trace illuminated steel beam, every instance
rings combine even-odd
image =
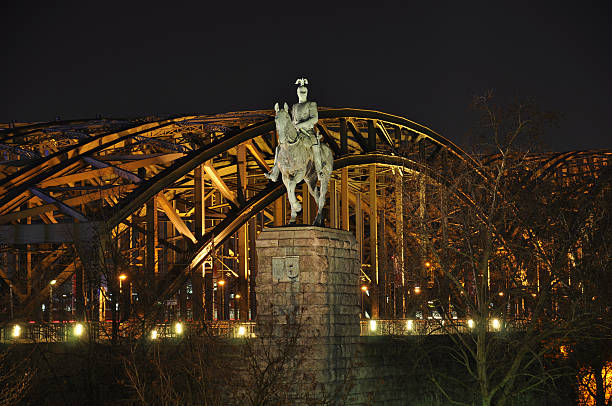
[[[33,187],[29,189],[31,193],[47,203],[53,204],[57,206],[60,211],[81,222],[88,222],[88,219],[76,210],[64,203],[50,196],[43,192],[37,188]]]
[[[134,161],[113,166],[106,164],[98,160],[91,159],[90,162],[99,162],[99,169],[84,171],[77,173],[49,179],[38,183],[39,187],[59,186],[84,180],[115,174],[125,178],[130,180],[129,171],[125,176],[121,176],[126,171],[133,170],[154,165],[166,164],[186,155],[179,153],[173,153]],[[85,157],[84,160],[90,157]]]
[[[80,205],[103,199],[110,196],[115,196],[133,189],[137,186],[132,184],[126,184],[128,185],[123,185],[100,189],[99,191],[86,194],[63,200],[62,203],[71,206]],[[55,203],[50,203],[10,213],[0,216],[0,224],[4,224],[21,219],[45,214],[60,209]]]
[[[245,142],[246,147],[253,157],[257,163],[264,171],[269,172],[271,168],[265,159],[262,152],[259,149],[253,142],[253,140],[248,140],[250,141]]]
[[[107,163],[99,161],[91,157],[86,157],[83,158],[84,163],[85,162],[96,168],[111,168],[114,173],[120,177],[134,183],[140,183],[142,179],[136,175],[128,171]]]
[[[205,163],[204,166],[204,170],[220,193],[227,199],[231,201],[234,205],[238,206],[238,201],[235,193],[226,185],[221,176],[212,165],[212,163]]]
[[[2,279],[12,290],[13,294],[17,295],[17,296],[21,302],[22,301],[26,299],[27,295],[21,291],[21,289],[15,284],[13,282],[8,276],[6,272],[1,268],[0,269],[0,279]]]
[[[324,142],[328,144],[332,151],[334,155],[334,156],[339,157],[341,154],[341,150],[331,135],[329,130],[327,128],[323,122],[319,122],[318,124],[317,122],[317,127],[320,131],[323,136],[323,138]]]
[[[164,212],[167,216],[170,221],[178,232],[188,238],[194,243],[198,240],[196,238],[191,231],[181,218],[174,207],[170,203],[162,192],[157,195],[156,199],[159,206]]]
[[[371,276],[374,282],[372,300],[372,318],[378,318],[383,314],[382,309],[384,301],[382,298],[383,288],[380,284],[378,253],[378,229],[377,194],[376,169],[376,165],[374,164],[368,166],[369,176],[369,188],[368,192],[370,208],[371,208],[369,219],[369,231],[370,253],[370,264]]]
[[[193,152],[179,161],[171,167],[164,170],[133,192],[131,197],[116,207],[115,213],[110,220],[110,224],[116,224],[131,213],[139,206],[143,205],[146,200],[194,169],[194,167],[207,161],[234,147],[239,144],[274,130],[274,122],[272,118],[263,122],[252,125],[232,134],[228,134]],[[407,126],[411,132],[419,134],[422,138],[426,138],[433,144],[441,144],[460,160],[469,163],[478,171],[476,162],[453,143],[427,128],[404,118],[370,110],[344,109],[331,109],[319,111],[319,120],[340,118],[341,137],[342,139],[342,118],[374,119],[393,124]],[[341,149],[344,148],[341,141]]]
[[[10,187],[13,193],[22,193],[28,188],[27,184],[37,184],[42,181],[50,178],[77,163],[83,156],[88,155],[101,151],[118,143],[122,143],[134,136],[163,128],[191,118],[194,116],[185,116],[183,117],[169,119],[137,126],[114,133],[108,134],[103,134],[93,137],[68,148],[63,149],[49,156],[44,160],[40,161],[0,180],[0,196],[4,196]],[[0,207],[6,206],[5,198],[0,201]]]
[[[349,119],[345,122],[347,122],[348,128],[353,135],[354,138],[364,152],[370,151],[369,150],[369,146],[368,142],[364,138],[358,128],[353,119]]]
[[[349,219],[349,203],[348,172],[348,168],[341,168],[341,226],[343,230],[350,230]]]

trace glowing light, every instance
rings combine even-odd
[[[532,295],[531,293],[532,297],[536,298],[535,297],[537,296],[536,293],[532,293]]]
[[[407,320],[407,324],[406,326],[409,331],[413,330],[413,320]]]
[[[238,336],[245,336],[246,334],[246,328],[243,326],[239,326],[237,332]]]
[[[497,330],[498,329],[501,327],[500,321],[499,320],[495,318],[496,319],[492,319],[491,324],[492,322],[492,327]]]
[[[77,336],[77,337],[82,335],[84,330],[83,325],[80,323],[76,323],[74,327],[74,335]]]
[[[183,333],[183,327],[182,323],[178,322],[174,325],[176,334],[180,334],[179,335]]]
[[[604,391],[603,396],[606,401],[612,400],[612,362],[609,361],[604,363],[603,367],[601,371],[596,371],[589,367],[581,368],[578,374],[578,379],[579,383],[578,388],[579,404],[584,405],[592,406],[596,403],[593,394],[597,393],[596,374],[601,373]]]
[[[225,284],[225,280],[221,279],[218,281],[218,285],[220,286],[224,286]]]
[[[425,265],[425,267],[429,268],[431,265],[432,264],[428,261],[426,261],[424,265]]]
[[[470,329],[474,327],[474,321],[471,319],[470,318],[467,322],[468,326]]]
[[[55,285],[57,282],[55,279],[50,281],[50,285]]]
[[[127,275],[125,274],[120,274],[118,278],[119,278],[120,281],[125,281],[127,279]]]
[[[361,290],[364,292],[365,292],[369,289],[368,288],[366,285],[362,285],[364,286],[361,286]]]
[[[157,329],[156,331],[155,329],[151,331],[151,338],[152,340],[156,340],[158,338],[158,334]]]
[[[18,325],[14,325],[12,331],[12,337],[17,338],[21,335],[21,327]]]
[[[504,292],[501,291],[497,294],[500,296],[504,296]]]
[[[414,289],[415,294],[419,294],[421,292],[421,288],[418,286],[417,285]]]
[[[377,328],[377,324],[376,320],[370,320],[369,325],[370,331],[375,332]]]
[[[237,293],[235,296],[236,299],[240,299],[241,298],[241,294]]]

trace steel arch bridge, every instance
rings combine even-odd
[[[272,111],[250,111],[214,115],[126,120],[99,119],[6,126],[0,136],[0,243],[4,247],[0,261],[0,278],[19,304],[10,317],[40,318],[39,306],[55,292],[68,292],[70,310],[76,318],[96,318],[103,308],[105,294],[128,295],[127,302],[138,301],[147,306],[174,297],[184,318],[190,306],[193,319],[228,318],[232,307],[234,317],[247,318],[255,312],[254,295],[254,240],[261,227],[284,224],[288,216],[282,183],[270,184],[262,175],[270,169],[276,140]],[[395,207],[402,207],[402,180],[411,175],[442,189],[459,171],[470,170],[486,178],[477,162],[453,143],[428,128],[401,117],[370,110],[346,109],[320,109],[318,128],[336,158],[329,198],[329,226],[353,230],[361,245],[362,277],[367,283],[378,286],[382,296],[388,295],[389,268],[381,265],[388,252],[382,236],[403,228],[401,210],[387,208],[390,199]],[[555,154],[534,158],[542,176],[581,166],[595,168],[607,165],[610,151]],[[308,223],[314,218],[314,203],[303,188],[302,222]],[[126,275],[130,289],[123,288],[118,276]],[[393,295],[402,296],[406,289],[400,289]],[[402,284],[410,284],[411,278],[402,279]],[[470,199],[459,196],[468,205]]]

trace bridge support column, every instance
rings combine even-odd
[[[372,317],[376,318],[380,317],[381,311],[381,295],[379,281],[378,245],[378,229],[377,196],[376,187],[377,189],[376,174],[376,165],[369,165],[369,203],[370,207],[369,224],[370,259],[371,263],[370,276],[373,282],[372,285],[373,289],[372,302]]]
[[[158,257],[157,253],[158,235],[157,197],[152,197],[146,204],[146,237],[145,270],[145,284],[146,288],[145,301],[145,308],[148,309],[153,303],[156,291],[158,271]]]
[[[305,395],[311,398],[323,388],[332,404],[336,404],[335,396],[341,396],[347,376],[350,372],[360,334],[359,274],[360,270],[357,242],[352,234],[343,230],[305,226],[264,229],[256,241],[258,261],[257,290],[258,313],[257,318],[257,336],[263,339],[261,345],[268,346],[272,352],[295,354],[295,359],[283,360],[299,370],[287,372],[286,379],[295,379],[289,386],[293,404],[303,404]],[[304,374],[311,375],[312,380],[304,380]],[[286,351],[289,344],[296,351]],[[270,354],[270,350],[260,352]]]
[[[204,199],[205,195],[204,172],[203,165],[199,165],[194,170],[194,204],[195,224],[194,231],[196,238],[201,239],[205,232],[205,203]],[[205,266],[201,265],[194,270],[191,275],[192,289],[192,317],[194,321],[200,321],[204,319],[203,298],[204,294],[203,289],[203,281],[205,270]]]
[[[348,231],[350,227],[349,226],[349,203],[348,180],[348,168],[341,168],[341,205],[342,229]]]

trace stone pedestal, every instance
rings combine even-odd
[[[360,266],[357,243],[353,235],[347,231],[309,226],[264,229],[256,241],[258,264],[258,272],[256,282],[258,336],[281,345],[296,345],[294,365],[311,374],[318,387],[323,389],[324,395],[330,400],[341,396],[352,367],[352,360],[360,332],[359,272]]]

